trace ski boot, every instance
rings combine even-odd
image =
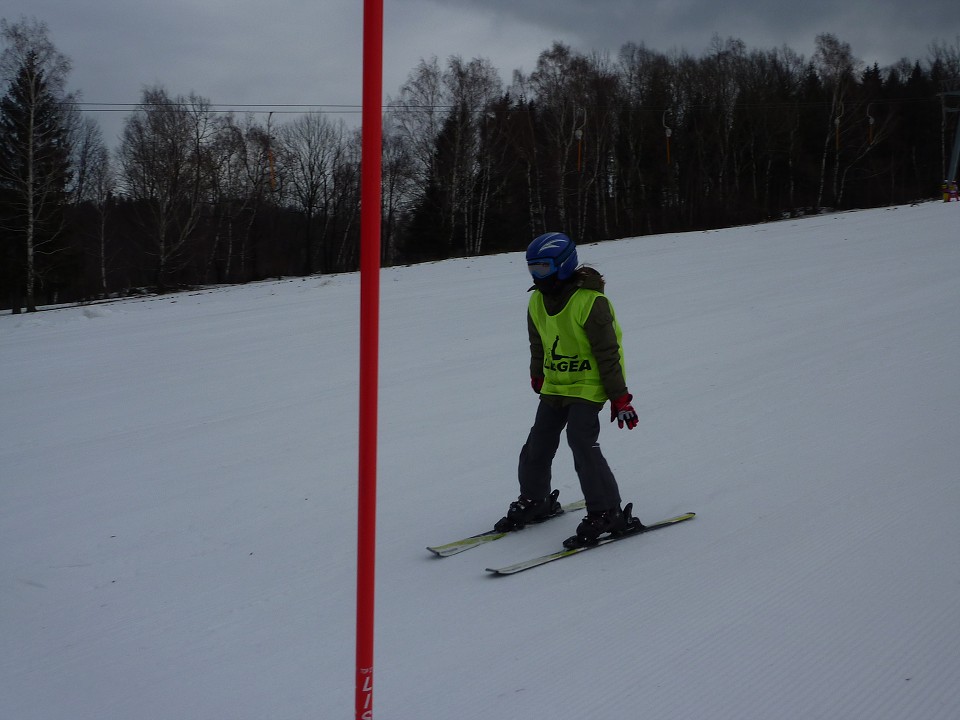
[[[510,504],[507,515],[499,520],[493,528],[498,532],[507,532],[521,529],[528,524],[541,522],[563,512],[558,500],[559,490],[555,490],[548,496],[538,501],[533,500],[522,495],[515,501]]]
[[[605,535],[614,536],[630,533],[640,532],[645,528],[640,521],[632,516],[632,502],[623,508],[616,507],[600,512],[588,512],[577,528],[576,535],[567,538],[562,544],[569,549],[594,545]]]

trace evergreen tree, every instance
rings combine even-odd
[[[406,261],[415,262],[444,259],[452,256],[452,240],[456,230],[453,209],[452,187],[445,179],[453,176],[456,159],[456,137],[458,114],[452,111],[447,117],[437,139],[435,152],[419,202],[414,206],[404,255]]]
[[[60,103],[50,90],[44,70],[40,67],[35,53],[29,53],[7,94],[0,101],[0,180],[4,193],[4,223],[12,241],[20,241],[23,249],[13,255],[22,261],[23,287],[28,312],[36,310],[36,285],[44,267],[37,260],[50,252],[61,231],[66,187],[69,177],[69,154],[66,129]]]
[[[61,232],[67,185],[70,179],[69,138],[62,91],[69,62],[53,48],[46,36],[46,26],[38,22],[8,25],[5,21],[2,25],[3,38],[8,44],[0,59],[4,77],[10,78],[7,90],[0,102],[0,189],[3,205],[2,213],[3,235],[12,246],[7,252],[19,277],[14,277],[10,290],[15,312],[19,311],[22,296],[28,311],[35,311],[37,286],[45,267],[44,260],[59,249],[56,244]]]

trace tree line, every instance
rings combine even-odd
[[[789,49],[749,50],[740,40],[716,38],[701,56],[653,51],[640,44],[624,44],[616,58],[600,53],[580,53],[559,42],[541,53],[531,73],[516,72],[507,86],[488,59],[422,60],[384,108],[382,223],[382,263],[388,265],[522,249],[537,234],[559,228],[581,242],[765,221],[826,209],[880,206],[931,198],[943,180],[960,91],[960,44],[932,43],[927,61],[904,59],[890,67],[863,66],[846,42],[822,33],[809,60]],[[359,262],[359,130],[324,113],[304,113],[290,120],[220,111],[199,94],[172,95],[162,86],[148,87],[125,120],[118,147],[108,150],[99,127],[66,88],[71,61],[56,50],[42,21],[2,22],[0,125],[0,307],[31,311],[44,304],[209,284],[355,270]]]

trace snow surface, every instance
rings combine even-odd
[[[483,569],[555,550],[580,519],[565,517],[452,558],[435,559],[424,549],[490,527],[516,495],[516,459],[538,402],[528,386],[525,320],[527,277],[521,254],[511,254],[383,270],[382,301],[375,717],[394,720],[522,718],[794,719],[955,720],[960,714],[960,216],[955,205],[931,204],[820,216],[744,228],[639,238],[581,247],[581,258],[602,270],[623,327],[630,385],[642,423],[633,433],[605,423],[600,440],[624,492],[647,521],[694,509],[697,520],[507,578],[490,577]],[[0,718],[11,720],[251,720],[353,717],[359,276],[351,274],[279,281],[0,318]],[[564,444],[555,464],[555,485],[567,503],[582,496]]]

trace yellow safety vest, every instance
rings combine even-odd
[[[544,350],[544,381],[541,394],[576,398],[602,403],[608,399],[602,384],[596,360],[584,329],[584,325],[600,292],[581,288],[576,290],[564,308],[554,316],[547,314],[542,293],[536,291],[532,293],[528,310],[540,337]],[[621,330],[611,307],[618,345],[622,341]],[[624,363],[621,349],[620,358],[621,368]]]

